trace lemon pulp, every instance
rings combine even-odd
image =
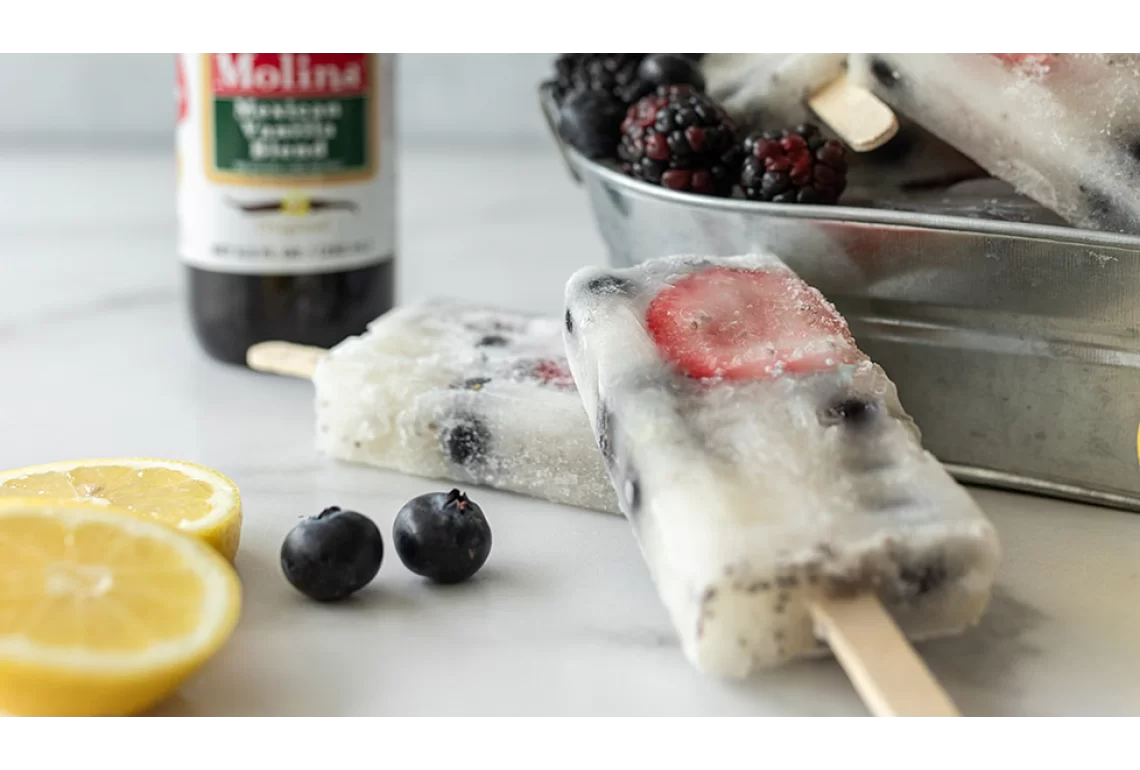
[[[108,506],[89,503],[52,503],[36,499],[0,500],[0,709],[17,714],[117,715],[135,713],[172,691],[222,645],[236,623],[240,605],[240,586],[231,566],[209,547],[165,525],[145,520]]]
[[[240,495],[235,484],[217,471],[187,462],[146,458],[120,458],[70,461],[0,472],[0,496],[37,497],[53,500],[72,500],[114,506],[136,515],[165,523],[205,540],[232,562],[240,541],[241,513]]]

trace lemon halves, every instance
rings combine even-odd
[[[10,496],[91,502],[98,505],[115,506],[138,516],[162,522],[203,540],[232,562],[239,546],[242,517],[240,495],[235,484],[217,471],[188,462],[145,458],[118,458],[66,461],[0,472],[0,498]]]
[[[222,646],[235,627],[240,611],[240,584],[232,567],[211,547],[168,526],[133,515],[105,504],[12,498],[0,501],[0,711],[18,715],[123,715],[137,713],[171,693]]]

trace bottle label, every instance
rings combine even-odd
[[[218,54],[183,54],[178,57],[178,148],[180,255],[186,263],[209,270],[261,275],[330,272],[367,266],[391,258],[394,244],[394,177],[390,163],[382,163],[382,120],[389,118],[381,108],[389,83],[376,54]]]

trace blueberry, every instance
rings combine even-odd
[[[1140,161],[1140,138],[1132,138],[1126,145],[1126,150],[1131,157],[1136,161]]]
[[[828,422],[852,424],[863,424],[869,422],[877,412],[879,407],[876,402],[853,396],[844,398],[834,403],[826,410],[825,418]]]
[[[477,466],[485,462],[491,439],[490,431],[482,421],[472,415],[463,414],[444,427],[440,434],[440,439],[445,450],[452,461],[460,466],[471,467]]]
[[[491,550],[492,538],[490,527],[480,507],[458,489],[453,489],[448,493],[434,493],[422,495],[411,500],[401,509],[393,525],[393,540],[397,554],[406,567],[413,572],[438,583],[458,583],[472,577],[486,561]]]
[[[500,347],[508,345],[509,341],[505,336],[495,334],[485,336],[476,343],[476,346],[481,347]]]
[[[949,577],[949,571],[943,563],[937,562],[933,562],[925,564],[905,565],[900,570],[899,577],[905,583],[915,596],[923,596],[941,587]]]
[[[879,83],[888,88],[893,88],[899,80],[899,74],[885,60],[878,58],[874,58],[871,63],[871,72]]]
[[[865,508],[883,512],[912,505],[916,502],[913,497],[904,492],[898,491],[874,491],[870,493],[859,495],[859,501]]]
[[[1094,222],[1097,229],[1120,232],[1134,232],[1138,229],[1137,225],[1125,211],[1106,193],[1089,185],[1082,184],[1077,187],[1085,196],[1087,204],[1087,217]]]
[[[597,417],[596,433],[599,450],[607,464],[612,464],[614,459],[613,450],[613,415],[603,402],[599,407]]]
[[[383,543],[381,533],[373,521],[364,515],[333,506],[299,524],[286,536],[281,549],[280,560],[285,577],[298,591],[317,601],[332,601],[345,598],[369,584],[379,571],[383,556]]]
[[[667,53],[651,54],[643,60],[639,67],[638,77],[656,86],[664,85],[687,84],[702,92],[705,90],[705,79],[697,63],[684,55]]]
[[[637,476],[632,471],[627,470],[625,483],[623,489],[626,501],[629,507],[629,512],[631,515],[639,513],[641,505],[641,486]]]
[[[594,294],[609,295],[627,295],[632,293],[635,289],[633,282],[628,279],[608,274],[604,274],[590,280],[585,287],[587,291]]]
[[[620,135],[621,124],[625,114],[622,104],[610,94],[599,90],[585,90],[572,93],[560,108],[559,133],[572,146],[591,159],[615,157]]]

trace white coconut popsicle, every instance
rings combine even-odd
[[[992,173],[1079,227],[1140,234],[1140,54],[851,54],[850,61],[851,79],[874,91],[881,99],[957,148]]]
[[[617,504],[567,367],[558,318],[544,318],[446,299],[432,299],[395,309],[372,322],[365,334],[347,339],[328,352],[271,342],[251,349],[250,364],[257,369],[311,377],[316,389],[317,449],[334,458],[417,475],[482,485],[587,508],[617,512]],[[281,351],[309,358],[298,366],[281,360]]]
[[[723,258],[669,257],[624,270],[583,269],[568,281],[564,336],[570,365],[619,498],[689,659],[702,671],[736,677],[798,657],[824,654],[828,648],[818,637],[819,607],[853,596],[876,596],[908,637],[918,639],[956,633],[976,623],[986,607],[999,558],[995,531],[970,497],[921,446],[919,432],[902,407],[887,374],[858,349],[838,311],[773,255]]]
[[[710,96],[719,101],[734,117],[739,116],[747,123],[755,123],[765,130],[778,130],[814,119],[808,108],[808,101],[811,96],[844,72],[847,54],[776,54],[770,53],[714,54],[704,56],[701,66]]]

